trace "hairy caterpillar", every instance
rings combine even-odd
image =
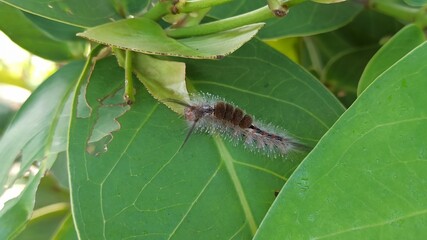
[[[311,148],[301,143],[289,136],[283,131],[272,130],[270,131],[264,130],[272,127],[263,127],[262,123],[255,121],[253,117],[240,108],[221,100],[206,100],[204,96],[196,96],[189,103],[174,99],[167,99],[164,101],[175,103],[184,106],[184,117],[191,126],[191,127],[181,147],[186,143],[194,130],[210,133],[220,133],[231,139],[237,139],[237,141],[243,141],[246,147],[256,150],[269,156],[284,156],[293,151],[306,151]]]

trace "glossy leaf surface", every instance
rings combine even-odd
[[[423,238],[427,234],[424,226],[427,219],[427,177],[427,112],[425,105],[427,98],[424,91],[427,87],[427,67],[422,59],[427,59],[427,44],[424,43],[403,58],[380,76],[363,93],[321,140],[317,146],[295,172],[286,184],[264,220],[255,239],[365,239],[394,238],[417,239]]]
[[[309,1],[291,7],[287,16],[280,18],[273,18],[267,21],[266,22],[266,26],[260,31],[259,35],[261,38],[270,39],[295,36],[305,36],[312,35],[333,30],[343,26],[351,21],[363,9],[358,5],[347,1],[342,3],[332,4],[322,4]],[[230,3],[215,7],[209,15],[216,18],[221,18],[233,16],[237,14],[242,14],[254,10],[267,4],[267,2],[263,0],[254,0],[250,1],[236,0]]]
[[[363,73],[359,82],[357,93],[359,94],[365,90],[367,86],[373,82],[377,77],[389,68],[401,58],[423,42],[425,42],[426,38],[422,30],[418,26],[414,25],[408,25],[399,32],[382,47],[375,55],[370,61]]]

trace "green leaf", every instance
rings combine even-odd
[[[376,45],[381,42],[393,35],[403,27],[404,25],[396,19],[390,16],[385,15],[372,10],[363,10],[354,20],[347,25],[342,28],[337,30],[338,33],[350,43],[355,46],[363,46]]]
[[[300,52],[300,62],[304,67],[317,75],[322,82],[327,82],[325,68],[337,63],[337,59],[341,59],[347,55],[350,57],[356,54],[351,52],[357,52],[370,49],[379,48],[379,44],[399,30],[403,25],[392,18],[372,11],[364,10],[349,24],[341,28],[334,31],[307,37],[303,37]],[[343,62],[341,67],[343,72],[348,68],[355,68],[352,64]],[[355,74],[350,78],[359,80],[359,76]],[[356,58],[352,62],[359,62],[359,66],[361,61]],[[351,99],[343,99],[346,103],[351,102]]]
[[[54,240],[75,240],[79,239],[75,230],[73,220],[72,215],[70,212],[68,215],[61,224],[57,231],[52,238]]]
[[[327,4],[336,3],[345,1],[347,0],[312,0],[312,1],[320,3]]]
[[[306,36],[331,31],[343,26],[353,20],[362,9],[361,5],[355,4],[350,1],[334,4],[321,4],[308,1],[291,7],[287,16],[281,18],[268,20],[265,27],[260,31],[259,36],[265,39],[271,39],[284,37],[301,36]],[[251,11],[267,4],[265,0],[250,1],[236,0],[229,4],[225,4],[214,8],[213,9],[209,16],[220,19]]]
[[[50,36],[55,39],[65,41],[83,41],[75,35],[78,33],[84,30],[81,28],[50,20],[51,19],[44,18],[37,15],[32,14],[25,12],[23,12],[26,18],[27,18],[34,24],[43,31]]]
[[[0,29],[17,44],[21,47],[34,54],[43,58],[56,61],[63,61],[82,57],[85,48],[83,42],[57,40],[39,28],[19,10],[0,2]]]
[[[426,38],[422,30],[418,26],[411,24],[402,29],[381,48],[370,61],[364,71],[361,77],[358,87],[357,92],[359,95],[380,75],[389,68],[396,62],[419,45],[424,42],[425,42]]]
[[[24,231],[13,239],[20,240],[46,239],[51,238],[55,232],[58,226],[67,216],[70,210],[69,204],[58,203],[56,204],[50,205],[38,210],[34,211],[32,218],[29,222]]]
[[[149,19],[143,18],[136,18],[132,19],[128,19],[106,24],[89,29],[77,35],[99,43],[104,44],[122,49],[148,54],[174,56],[193,58],[203,58],[214,59],[223,57],[233,52],[250,39],[256,34],[263,24],[254,24],[245,26],[231,30],[203,36],[176,40],[167,36],[161,27],[155,22]]]
[[[145,86],[152,96],[158,100],[173,99],[186,102],[189,100],[186,86],[185,75],[185,64],[181,62],[161,60],[142,54],[135,54],[133,62],[134,71],[138,78]],[[178,113],[183,113],[183,107],[174,105],[167,102],[164,103]]]
[[[2,160],[2,168],[0,168],[0,181],[3,193],[4,186],[8,177],[8,173],[14,161],[19,157],[21,164],[21,168],[20,173],[25,172],[30,165],[37,161],[41,161],[45,156],[45,154],[56,153],[65,150],[65,139],[62,134],[66,134],[68,127],[61,124],[68,121],[67,103],[71,100],[69,97],[73,89],[73,83],[77,78],[82,66],[82,62],[74,62],[62,68],[56,73],[48,79],[34,92],[17,113],[13,121],[0,141],[0,149]]]
[[[121,19],[123,17],[119,15],[117,7],[119,7],[113,1],[99,0],[70,0],[64,1],[42,0],[32,1],[10,0],[2,0],[2,1],[22,10],[36,15],[60,22],[67,24],[85,28],[94,26]],[[131,5],[130,12],[138,12],[147,6],[150,1],[138,1],[138,11],[134,5],[135,1],[133,0],[128,2]]]
[[[19,197],[14,198],[7,201],[2,208],[0,212],[0,224],[2,227],[2,231],[0,231],[0,238],[4,239],[8,239],[12,238],[21,232],[25,226],[26,223],[29,219],[32,213],[36,191],[37,187],[42,176],[42,171],[40,171],[35,175],[31,174],[26,178],[19,182],[14,189],[17,190],[21,190]],[[22,184],[27,184],[24,188]],[[5,193],[10,194],[9,191]],[[5,197],[3,194],[1,198]]]
[[[10,104],[0,103],[0,138],[13,117],[15,113],[16,110],[11,107]],[[0,86],[0,90],[2,87],[3,86]]]
[[[163,60],[147,55],[134,52],[132,62],[133,72],[144,85],[150,94],[159,101],[163,101],[167,99],[172,99],[186,102],[189,100],[188,93],[186,86],[185,75],[185,63],[174,61]],[[116,49],[114,49],[114,53],[121,67],[124,67],[125,57],[125,51]],[[183,106],[177,106],[168,102],[163,102],[176,112],[181,114],[183,111]]]
[[[65,66],[43,83],[29,98],[16,115],[13,121],[5,133],[0,142],[0,156],[2,160],[2,166],[0,169],[0,193],[4,198],[7,190],[18,187],[23,190],[21,195],[8,201],[0,211],[0,220],[2,227],[0,238],[5,239],[19,231],[29,217],[34,204],[35,194],[40,179],[53,163],[58,153],[65,150],[65,142],[68,126],[69,125],[61,123],[69,123],[69,110],[66,106],[70,104],[74,81],[77,77],[82,66],[80,62],[76,62]]]
[[[404,0],[404,2],[410,6],[415,7],[420,7],[427,4],[427,1],[425,0]]]
[[[345,103],[346,106],[350,106],[356,98],[357,85],[364,69],[368,62],[378,49],[375,45],[372,47],[368,47],[349,50],[338,54],[328,62],[328,65],[324,69],[324,76],[323,76],[325,83],[333,93],[338,96],[341,101]]]
[[[78,118],[74,108],[70,127],[69,160],[73,212],[77,231],[82,239],[99,239],[107,236],[113,240],[134,237],[156,239],[172,238],[185,240],[190,236],[195,239],[251,238],[275,198],[274,192],[280,188],[305,154],[294,154],[286,159],[280,158],[272,159],[234,144],[220,137],[194,133],[183,148],[179,149],[189,129],[182,118],[152,98],[140,84],[136,84],[137,91],[136,100],[129,111],[117,119],[120,125],[120,130],[112,133],[112,139],[106,152],[97,156],[87,153],[87,140],[96,128],[96,120],[103,117],[99,109],[105,107],[99,100],[123,87],[123,83],[116,77],[124,74],[112,58],[98,61],[87,88],[87,101],[93,111],[89,118]],[[343,112],[343,107],[318,81],[291,61],[258,40],[252,40],[232,55],[219,61],[203,60],[187,60],[187,78],[192,89],[217,95],[235,103],[263,121],[284,127],[290,134],[313,146]]]
[[[322,139],[317,146],[294,173],[286,184],[264,220],[255,239],[404,239],[422,239],[427,233],[424,224],[427,220],[427,177],[427,112],[425,105],[427,98],[424,91],[427,87],[427,68],[423,59],[427,59],[427,44],[423,43],[381,75],[364,92]]]
[[[293,38],[283,38],[272,40],[265,40],[264,42],[292,60],[293,61],[297,63],[299,63],[299,48],[300,38],[295,37]]]
[[[259,35],[261,38],[268,39],[284,37],[303,36],[308,36],[335,30],[347,24],[353,20],[362,9],[360,5],[348,1],[340,3],[330,4],[321,4],[308,1],[291,8],[290,9],[288,15],[282,19],[279,20],[275,19],[266,22],[266,27],[261,30]]]
[[[52,166],[49,172],[49,173],[53,175],[51,176],[56,179],[56,184],[58,184],[57,188],[62,189],[68,189],[69,187],[69,182],[68,171],[67,164],[68,166],[67,160],[67,156],[66,152],[62,152],[60,153],[59,153],[57,158],[55,162]]]

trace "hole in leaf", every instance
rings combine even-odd
[[[129,110],[130,106],[125,103],[123,99],[124,89],[122,88],[117,90],[111,94],[100,100],[101,106],[97,109],[97,113],[98,118],[96,122],[88,139],[86,149],[89,154],[97,156],[104,153],[108,150],[108,145],[113,139],[112,133],[119,130],[121,126],[117,119]]]

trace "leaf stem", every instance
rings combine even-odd
[[[143,17],[150,19],[155,21],[159,19],[165,15],[166,15],[171,12],[170,11],[169,9],[173,6],[172,5],[170,1],[159,1],[156,5],[143,15]]]
[[[248,225],[251,232],[253,236],[254,236],[258,227],[254,218],[251,207],[245,194],[245,191],[241,183],[238,175],[234,166],[234,160],[222,140],[219,136],[215,135],[214,140],[218,149],[220,156],[230,177],[236,191],[238,197]]]
[[[226,3],[231,2],[231,0],[188,0],[181,6],[183,7],[178,7],[179,12],[183,13],[196,11],[201,9],[208,8]]]
[[[129,105],[130,105],[135,102],[135,91],[133,83],[133,78],[132,71],[133,73],[132,58],[132,51],[128,50],[126,50],[125,57],[125,89],[124,96],[125,102]]]
[[[161,1],[158,3],[146,13],[142,16],[151,19],[155,21],[166,15],[170,14],[187,13],[197,11],[201,9],[209,8],[218,5],[226,3],[232,0],[189,0],[187,1],[181,0],[175,2],[173,1]]]
[[[196,36],[209,34],[222,31],[228,30],[250,24],[255,23],[262,22],[271,18],[275,17],[275,15],[267,5],[256,10],[232,17],[200,25],[182,28],[166,30],[167,35],[171,37],[178,38]],[[298,4],[307,0],[290,0],[282,3],[282,7],[288,8]]]
[[[288,9],[283,6],[280,0],[267,0],[269,8],[273,12],[276,17],[282,17],[286,15],[288,11]]]
[[[93,70],[92,64],[93,64],[92,60],[96,57],[105,46],[101,45],[97,45],[92,49],[87,57],[84,67],[77,81],[76,88],[76,90],[74,91],[78,92],[82,85],[85,79],[87,79],[90,75]],[[77,95],[79,94],[74,94]]]

